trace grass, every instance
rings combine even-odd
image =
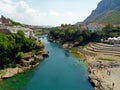
[[[74,47],[70,49],[68,49],[69,52],[73,54],[76,58],[85,59],[84,53],[82,52],[84,48],[86,48],[89,44],[90,46],[90,43],[86,45],[82,45],[78,47]],[[93,54],[91,53],[93,55],[95,54]],[[89,54],[90,54],[90,53],[89,53]]]
[[[97,59],[102,60],[109,61],[113,61],[113,59],[109,58],[105,58],[101,57]]]
[[[0,70],[0,74],[3,74],[5,72],[2,70]]]
[[[82,50],[79,48],[73,48],[68,51],[75,56],[77,58],[83,59],[84,58],[82,53],[78,53],[78,50]]]

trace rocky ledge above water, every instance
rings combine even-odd
[[[92,43],[88,45],[83,49],[83,55],[84,53],[85,60],[89,65],[89,70],[88,68],[89,74],[89,80],[92,84],[94,88],[94,90],[120,90],[120,74],[119,76],[120,72],[120,59],[119,54],[120,56],[119,52],[120,48],[112,45],[101,43]]]
[[[75,41],[77,42],[69,41],[64,41],[64,42],[61,40],[56,40],[49,37],[48,39],[50,42],[54,42],[62,45],[63,48],[72,48],[78,46],[79,46],[80,42]]]
[[[14,76],[20,73],[25,72],[25,71],[33,68],[37,66],[38,64],[39,66],[39,61],[42,60],[43,60],[43,58],[48,56],[48,50],[47,52],[44,48],[44,45],[40,46],[42,45],[38,46],[36,46],[38,47],[34,49],[34,55],[32,51],[30,52],[24,53],[24,57],[21,59],[19,64],[17,64],[15,68],[7,68],[0,71],[0,73],[1,71],[0,76],[1,81],[2,79],[6,79]]]

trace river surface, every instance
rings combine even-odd
[[[59,45],[55,43],[52,43],[48,42],[46,38],[41,38],[41,39],[44,44],[46,48],[49,52],[49,57],[45,58],[42,62],[41,61],[38,67],[34,69],[18,75],[12,78],[7,79],[0,82],[0,90],[93,90],[93,89],[91,85],[88,80],[88,76],[87,67],[83,62],[78,60],[68,52],[65,50]]]

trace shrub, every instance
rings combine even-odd
[[[15,68],[16,66],[16,64],[15,63],[11,63],[7,65],[11,68]]]
[[[25,37],[25,33],[21,30],[20,29],[17,33],[19,36],[24,37]]]
[[[34,51],[33,49],[31,54],[33,57],[36,53],[35,49]]]
[[[19,60],[23,58],[24,54],[23,52],[18,52],[16,55],[16,59],[18,59]]]

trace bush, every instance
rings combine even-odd
[[[23,58],[24,54],[23,52],[18,52],[16,55],[16,59],[18,59],[19,60]]]
[[[24,37],[25,37],[25,33],[21,30],[20,29],[17,33],[19,36]]]
[[[34,50],[33,49],[31,54],[32,56],[36,55],[36,51]]]
[[[11,68],[15,68],[16,66],[16,64],[15,63],[11,63],[7,65]]]
[[[22,59],[24,55],[24,53],[28,52],[32,50],[33,50],[36,45],[35,41],[25,37],[24,32],[22,31],[18,31],[18,33],[16,34],[11,34],[7,35],[0,33],[0,69],[9,67],[13,67],[17,64],[15,63],[19,63],[20,61],[20,59]],[[33,55],[35,54],[33,51]]]

